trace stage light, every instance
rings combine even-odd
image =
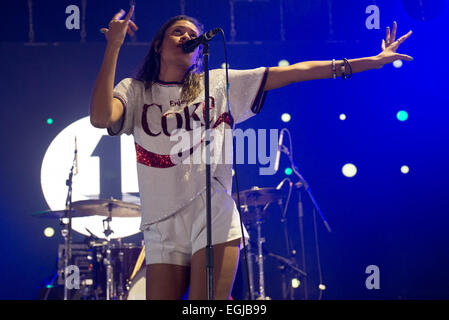
[[[403,64],[402,60],[397,60],[393,62],[393,66],[396,68],[400,68],[404,65]]]
[[[288,113],[283,113],[281,116],[281,120],[284,122],[289,122],[291,119],[291,115]]]
[[[50,125],[54,123],[52,122],[54,122],[52,118],[48,118],[47,120],[47,124]]]
[[[343,121],[346,120],[346,115],[344,114],[340,114],[339,119]]]
[[[342,171],[343,175],[349,178],[351,178],[355,176],[357,172],[357,169],[355,165],[351,163],[348,163],[343,166]]]
[[[397,115],[397,119],[400,121],[406,121],[408,118],[408,113],[406,111],[402,110],[398,112]]]
[[[232,170],[232,176],[236,175],[235,174],[235,170],[233,168]]]
[[[326,286],[323,284],[319,284],[318,288],[320,288],[318,289],[322,291],[326,290]]]
[[[291,283],[292,287],[296,289],[297,288],[300,286],[300,282],[297,278],[293,278],[291,281]]]
[[[221,68],[224,69],[226,68],[226,64],[224,61],[221,65]],[[227,64],[228,68],[229,70],[229,64]]]
[[[408,174],[410,170],[408,166],[406,165],[404,165],[400,168],[402,169],[400,169],[403,174]]]
[[[293,171],[291,168],[286,168],[284,172],[285,172],[286,175],[291,175]]]
[[[55,233],[54,229],[52,227],[48,227],[44,229],[44,235],[49,238],[53,237]]]
[[[283,67],[289,66],[290,64],[288,60],[282,59],[284,60],[280,60],[278,63],[278,66]]]

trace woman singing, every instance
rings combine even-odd
[[[206,199],[205,164],[174,161],[173,147],[178,143],[172,136],[181,130],[189,135],[205,126],[202,52],[200,47],[191,53],[184,53],[182,46],[186,41],[197,37],[203,33],[203,27],[196,19],[186,16],[173,17],[162,26],[155,36],[142,65],[135,78],[125,78],[115,86],[115,73],[119,52],[127,33],[132,36],[138,28],[131,19],[134,10],[132,6],[127,14],[122,10],[115,15],[107,28],[101,29],[108,40],[102,66],[95,84],[91,101],[90,123],[98,128],[107,128],[110,135],[133,134],[135,142],[139,185],[142,209],[141,229],[144,235],[147,283],[146,299],[180,299],[189,287],[189,299],[206,299],[206,269],[205,265],[206,229],[206,218],[205,207]],[[399,46],[410,36],[411,32],[396,40],[396,22],[391,32],[387,29],[386,39],[382,41],[382,52],[376,56],[347,60],[313,61],[302,62],[285,67],[258,68],[249,70],[229,70],[229,113],[227,100],[225,71],[220,69],[210,71],[210,127],[216,134],[213,144],[217,153],[225,156],[229,151],[225,146],[224,131],[233,128],[234,123],[242,122],[260,112],[267,91],[303,81],[336,77],[349,77],[353,73],[379,68],[398,59],[412,61],[412,57],[396,53]],[[248,237],[245,229],[243,238],[238,211],[231,195],[232,185],[231,163],[211,163],[212,238],[214,252],[213,295],[215,299],[229,299],[238,263],[241,242]],[[193,157],[203,149],[194,146],[182,153],[183,159]]]

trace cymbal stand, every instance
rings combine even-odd
[[[113,288],[113,273],[111,249],[110,236],[113,232],[110,227],[110,223],[112,219],[112,203],[108,203],[108,211],[109,213],[107,218],[103,222],[103,226],[105,230],[104,233],[105,234],[107,243],[106,248],[106,258],[104,258],[104,264],[106,268],[106,300],[111,300],[115,295]]]
[[[117,294],[119,300],[123,300],[125,297],[125,289],[124,274],[125,270],[124,259],[124,254],[121,237],[117,239],[118,243],[118,249],[119,249],[118,253],[119,263],[120,269],[118,275]]]
[[[247,261],[248,265],[248,271],[249,291],[249,296],[250,300],[254,300],[254,290],[253,271],[253,262],[252,258],[253,254],[251,248],[251,241],[248,241],[247,247],[248,257]],[[244,212],[248,214],[248,206],[246,205],[242,205],[241,208],[243,208]]]
[[[257,220],[256,225],[257,230],[258,248],[258,254],[257,258],[259,271],[259,296],[256,300],[270,300],[270,298],[266,296],[265,290],[264,275],[264,265],[263,258],[264,260],[263,252],[263,248],[262,246],[265,241],[265,238],[262,238],[261,227],[262,224],[260,211],[259,207],[256,207]]]

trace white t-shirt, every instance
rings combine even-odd
[[[113,127],[108,129],[109,135],[133,134],[136,148],[138,178],[142,211],[141,231],[149,225],[170,216],[183,207],[205,190],[206,186],[205,161],[198,161],[205,153],[204,143],[205,139],[204,100],[204,89],[194,101],[188,104],[180,100],[182,84],[157,81],[150,89],[145,90],[143,82],[130,78],[125,78],[117,84],[114,90],[114,97],[122,102],[124,109],[123,118]],[[250,70],[229,70],[229,93],[232,118],[229,116],[226,94],[226,74],[224,69],[210,70],[210,113],[211,153],[214,157],[211,162],[211,175],[219,180],[225,187],[230,196],[232,189],[232,147],[225,143],[225,130],[228,134],[233,127],[232,120],[237,124],[260,112],[265,98],[264,86],[269,69],[263,67]],[[180,142],[189,141],[188,145]],[[192,140],[181,140],[188,137]]]

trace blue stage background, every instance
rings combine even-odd
[[[405,62],[400,69],[389,65],[381,69],[353,75],[350,80],[319,80],[296,84],[269,92],[260,114],[241,124],[240,128],[288,128],[291,133],[295,160],[332,228],[329,234],[318,216],[317,223],[322,281],[326,286],[321,299],[449,299],[448,251],[449,205],[448,194],[449,132],[447,43],[445,33],[448,10],[447,1],[435,1],[426,21],[416,19],[418,1],[394,1],[316,1],[234,1],[235,37],[231,38],[229,1],[185,1],[183,9],[178,1],[150,2],[136,1],[136,22],[140,27],[135,40],[128,39],[121,50],[115,82],[134,73],[145,55],[152,36],[164,21],[182,11],[203,21],[207,29],[219,26],[226,31],[230,66],[234,70],[277,65],[282,58],[294,63],[302,61],[354,58],[378,54],[386,26],[398,21],[400,36],[413,29],[413,35],[398,51],[415,57],[413,62]],[[65,8],[71,4],[82,6],[81,1],[44,1],[34,4],[34,44],[28,41],[28,9],[26,0],[8,6],[7,15],[1,22],[4,32],[0,40],[2,144],[0,156],[0,233],[2,237],[0,272],[0,299],[38,299],[40,288],[44,287],[56,272],[58,244],[63,242],[58,221],[31,218],[33,212],[48,209],[40,185],[40,169],[45,152],[56,135],[69,124],[88,115],[91,92],[103,58],[105,42],[98,30],[107,24],[111,16],[122,7],[126,9],[128,1],[86,1],[86,42],[80,43],[80,31],[65,29]],[[312,210],[309,199],[303,193],[307,272],[308,299],[317,299],[319,279]],[[279,172],[272,176],[259,176],[259,165],[238,165],[239,190],[254,187],[275,187],[285,176],[284,169],[290,165],[283,155]],[[274,207],[263,230],[267,237],[266,250],[285,256],[279,211]],[[277,262],[269,257],[265,260],[267,293],[275,299],[281,299],[280,274]],[[289,230],[300,261],[296,194],[288,207]],[[367,30],[365,8],[373,3],[380,8],[380,30]],[[376,264],[380,270],[380,290],[367,290],[365,267]],[[224,61],[223,48],[218,36],[211,44],[211,66],[218,69]],[[240,269],[233,294],[234,298],[244,298],[244,277]],[[343,177],[341,167],[348,162],[356,164],[359,172],[352,178]],[[397,121],[396,112],[406,110],[410,116],[406,122]],[[50,225],[57,232],[53,238],[44,237],[43,230]],[[303,282],[295,292],[295,299],[304,299]],[[280,121],[283,113],[291,114],[291,122]],[[399,172],[402,165],[410,166],[409,174]],[[141,241],[138,235],[124,241]],[[338,119],[341,113],[348,115],[345,121]],[[75,240],[83,241],[83,236],[75,235]],[[55,123],[48,125],[47,118],[52,118]]]

